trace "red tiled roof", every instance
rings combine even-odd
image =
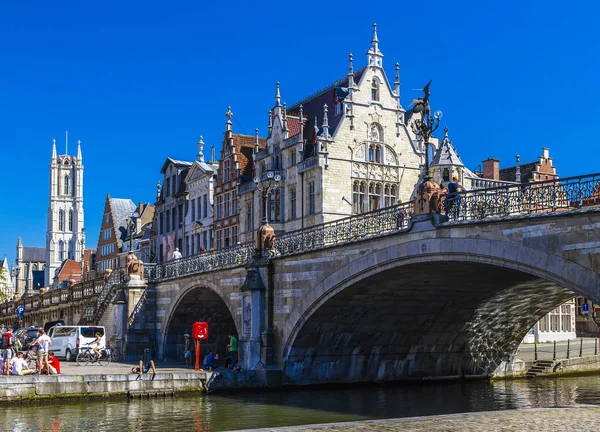
[[[62,281],[71,279],[80,280],[81,268],[81,263],[68,259],[67,259],[61,267],[58,277],[58,283],[59,285]],[[71,277],[76,274],[78,276]]]
[[[300,131],[299,129],[300,123],[299,115],[289,115],[288,113],[287,122],[289,135],[288,133],[288,138],[294,136],[298,135]],[[306,116],[304,119],[304,124],[306,124]]]
[[[232,134],[233,141],[235,146],[235,150],[238,156],[238,161],[240,169],[240,176],[251,176],[252,174],[253,163],[252,158],[252,152],[255,142],[255,137],[241,134]],[[266,138],[258,138],[259,149],[262,149],[266,147]]]

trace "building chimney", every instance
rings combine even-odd
[[[499,180],[499,160],[492,156],[483,162],[483,177],[487,179],[495,180]]]
[[[545,159],[549,159],[549,148],[542,148],[542,158]]]

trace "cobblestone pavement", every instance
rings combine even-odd
[[[289,432],[293,431],[310,432],[407,432],[418,431],[455,432],[520,431],[550,431],[554,432],[571,431],[597,431],[600,420],[600,407],[593,406],[566,407],[486,412],[399,419],[381,420],[332,424],[277,428],[257,429],[253,431]]]
[[[79,366],[74,362],[69,362],[61,361],[61,375],[75,375],[118,374],[130,374],[132,368],[135,364],[133,362],[123,363],[117,363],[113,362],[106,366],[102,366],[96,363],[85,366]],[[162,366],[165,364],[157,361],[156,365],[157,373],[189,372],[194,372],[194,368],[186,368],[179,365],[174,365]]]

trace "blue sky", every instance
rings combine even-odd
[[[372,33],[372,23],[376,21],[387,74],[392,77],[396,60],[401,64],[402,101],[405,106],[432,77],[432,106],[442,111],[452,139],[465,163],[473,169],[489,156],[500,158],[502,167],[512,165],[518,152],[523,162],[535,160],[547,145],[562,177],[598,171],[594,141],[599,110],[598,5],[592,2],[515,1],[495,2],[360,2],[352,0],[336,2],[204,2],[106,1],[14,2],[0,0],[0,144],[3,173],[2,204],[0,214],[0,251],[13,259],[19,234],[26,245],[44,246],[48,200],[48,169],[52,138],[57,138],[59,153],[64,152],[64,133],[68,130],[73,152],[76,140],[81,138],[85,169],[84,204],[89,247],[96,244],[105,195],[153,202],[161,165],[166,157],[193,160],[199,134],[204,136],[206,155],[213,144],[219,149],[229,104],[234,114],[234,131],[252,133],[256,126],[265,135],[268,109],[274,104],[274,82],[281,81],[282,99],[291,104],[347,74],[347,54],[353,52],[357,69],[365,63]]]

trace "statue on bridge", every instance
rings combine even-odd
[[[125,273],[129,276],[130,280],[133,279],[139,279],[141,280],[144,276],[144,272],[143,261],[138,259],[134,252],[130,252],[127,256],[126,262]]]

